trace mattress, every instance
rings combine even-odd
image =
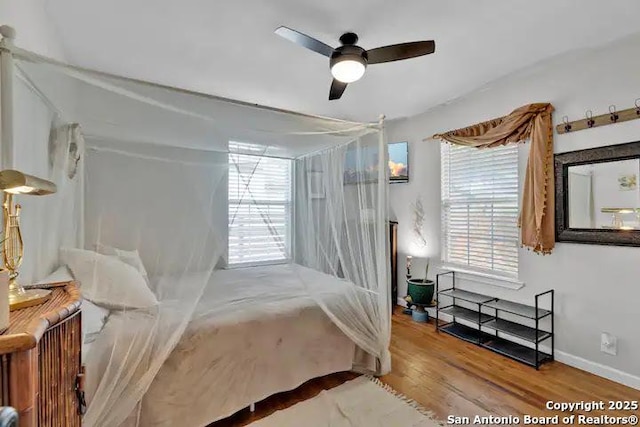
[[[337,304],[350,283],[294,264],[216,271],[211,278],[216,286],[207,286],[189,324],[176,345],[162,365],[147,391],[137,414],[140,426],[170,426],[199,427],[228,416],[252,403],[257,402],[275,393],[293,389],[309,379],[352,368],[356,346],[334,324],[317,304],[316,299],[321,299],[325,305]],[[145,320],[136,313],[111,314],[105,330],[109,331],[109,322],[124,325],[143,325]],[[100,362],[93,360],[89,377],[100,378],[100,370],[106,370],[107,360]],[[162,310],[180,310],[180,307],[167,302]],[[109,340],[105,337],[101,342],[102,350],[93,353],[104,353]]]

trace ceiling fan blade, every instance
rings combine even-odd
[[[301,46],[323,55],[330,58],[334,50],[334,49],[326,44],[315,39],[309,36],[287,27],[281,26],[276,29],[275,33],[280,36]]]
[[[373,49],[367,51],[368,59],[368,64],[375,64],[407,59],[421,56],[433,53],[435,50],[435,42],[431,40],[429,41],[421,41],[397,44]]]
[[[335,79],[332,82],[329,95],[329,100],[333,100],[340,99],[345,90],[347,86],[347,82],[346,84]]]

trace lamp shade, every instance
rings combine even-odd
[[[364,74],[367,66],[366,53],[363,49],[357,46],[346,45],[338,48],[332,55],[330,59],[330,67],[333,77],[337,80],[344,83],[351,83],[360,79]]]
[[[0,190],[13,194],[44,195],[55,193],[57,189],[56,185],[52,182],[14,170],[4,170],[0,172]]]
[[[335,63],[331,68],[331,72],[334,78],[339,81],[345,83],[351,83],[360,79],[364,74],[366,66],[363,60],[355,60],[347,59]]]

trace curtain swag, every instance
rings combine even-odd
[[[521,230],[521,242],[523,246],[532,249],[537,253],[550,254],[555,246],[554,201],[553,141],[552,113],[554,109],[550,103],[534,103],[519,108],[505,116],[460,129],[434,135],[433,138],[455,144],[474,147],[482,149],[531,140],[531,144],[526,172],[519,223]]]

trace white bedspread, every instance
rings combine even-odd
[[[337,303],[347,283],[332,277],[297,265],[283,265],[216,271],[212,279],[217,285],[206,290],[186,331],[169,357],[163,364],[143,400],[140,421],[141,426],[166,426],[199,427],[228,416],[252,403],[278,392],[292,389],[312,378],[352,368],[355,346],[333,323],[309,296],[305,286],[313,286],[322,290],[321,297],[326,304]],[[119,319],[116,312],[109,321],[132,323],[131,313],[126,313],[127,319]],[[254,297],[248,303],[243,295],[260,296],[258,305]],[[100,364],[91,363],[98,369]]]

